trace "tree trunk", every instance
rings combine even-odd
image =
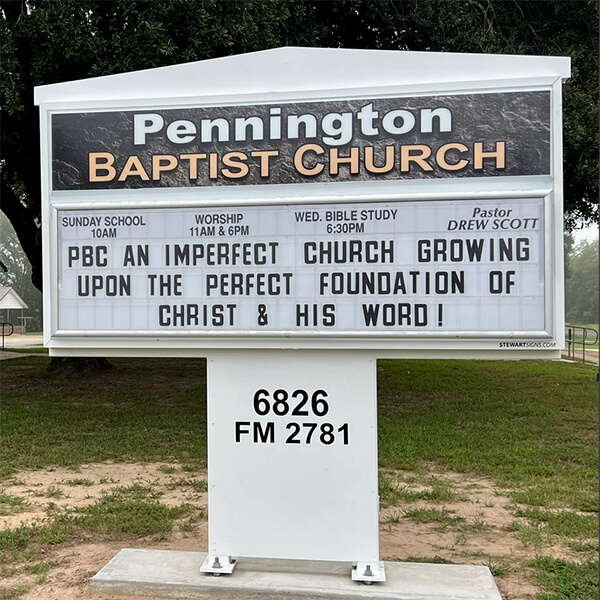
[[[114,367],[106,358],[90,357],[52,357],[47,372],[53,375],[63,377],[82,377],[93,376],[112,368]]]

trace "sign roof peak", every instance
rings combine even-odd
[[[446,53],[299,47],[281,47],[272,49],[120,74],[40,86],[35,89],[35,103],[91,101],[128,100],[173,97],[187,97],[302,92],[308,90],[327,90],[439,83],[483,81],[539,77],[567,78],[570,74],[570,58],[560,57]]]

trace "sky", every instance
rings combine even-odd
[[[577,244],[584,240],[591,242],[599,237],[599,229],[597,224],[593,226],[575,231],[573,232],[576,245]]]

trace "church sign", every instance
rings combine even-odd
[[[283,48],[257,53],[35,88],[41,118],[44,263],[44,340],[53,356],[207,357],[209,540],[202,573],[232,573],[239,557],[347,561],[353,581],[384,582],[386,569],[379,559],[379,515],[377,453],[377,362],[378,358],[557,359],[564,344],[562,205],[561,84],[570,75],[568,58]]]

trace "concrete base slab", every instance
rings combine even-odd
[[[482,566],[472,566],[385,562],[387,581],[369,586],[351,580],[351,565],[347,563],[240,558],[234,574],[218,577],[199,572],[207,553],[133,549],[123,549],[90,581],[90,590],[97,593],[120,595],[143,595],[170,598],[237,600],[255,598],[263,600],[313,598],[342,598],[380,600],[502,600],[489,569]]]

